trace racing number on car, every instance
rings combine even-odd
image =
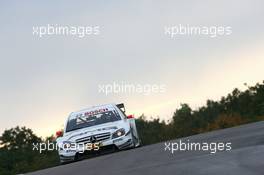
[[[100,143],[98,142],[96,143],[90,143],[86,144],[86,150],[90,150],[88,151],[93,150],[98,151],[100,147]]]

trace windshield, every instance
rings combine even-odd
[[[75,116],[69,118],[69,120],[67,124],[66,131],[67,132],[83,128],[88,127],[89,127],[115,121],[121,120],[121,118],[119,114],[115,111],[114,110],[112,111],[108,111],[97,113],[91,113],[79,114]]]

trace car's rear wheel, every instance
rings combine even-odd
[[[140,146],[141,144],[140,143],[140,139],[135,136],[132,129],[131,128],[132,141],[134,149],[135,148]]]

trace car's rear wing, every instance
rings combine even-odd
[[[125,113],[126,112],[125,107],[123,103],[118,104],[116,106],[121,110],[123,110],[121,111]]]

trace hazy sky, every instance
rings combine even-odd
[[[205,103],[206,99],[217,99],[231,91],[234,87],[244,88],[243,83],[254,84],[264,79],[264,25],[263,21],[264,13],[264,1],[241,0],[207,1],[198,1],[192,0],[184,3],[180,1],[144,1],[98,1],[94,2],[66,1],[35,2],[31,1],[14,1],[0,2],[0,110],[0,134],[3,130],[17,125],[32,128],[38,135],[45,136],[53,134],[62,127],[68,114],[73,111],[99,104],[125,102],[129,113],[138,115],[144,113],[148,116],[159,116],[163,119],[169,119],[179,104],[185,102],[196,108]],[[100,35],[81,38],[69,36],[48,36],[40,38],[32,34],[32,26],[45,26],[48,24],[74,26],[100,26]],[[106,95],[98,92],[98,84],[121,82],[145,84],[166,84],[166,93],[144,95],[139,93]],[[233,29],[231,35],[212,38],[205,36],[182,36],[171,38],[164,34],[164,26],[176,26],[180,24],[195,26],[229,26]]]

